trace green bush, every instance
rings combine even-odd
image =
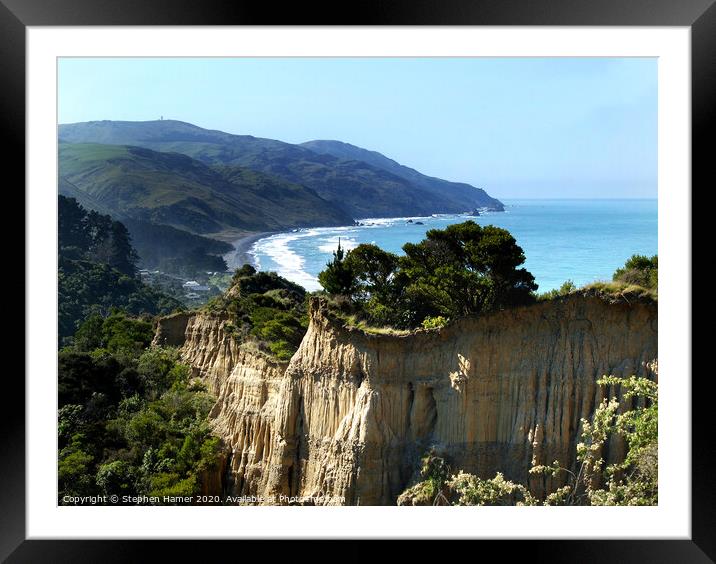
[[[102,337],[105,348],[112,352],[117,352],[121,350],[138,351],[145,349],[151,343],[154,333],[153,328],[151,323],[140,319],[132,318],[121,312],[115,311],[104,320],[102,327]]]
[[[85,437],[78,433],[71,438],[69,445],[60,450],[58,458],[58,486],[61,494],[74,495],[91,495],[94,490],[93,467],[94,457],[84,444]]]
[[[363,306],[363,310],[367,318],[372,325],[381,326],[390,325],[394,318],[394,312],[391,307],[381,302],[378,297],[371,297]]]
[[[624,266],[616,270],[613,276],[613,281],[622,282],[626,284],[642,286],[642,287],[656,290],[658,286],[658,256],[656,255],[649,257],[642,255],[632,255],[626,262]]]
[[[178,473],[159,473],[151,477],[149,491],[147,495],[159,497],[168,496],[187,497],[196,494],[198,490],[197,478],[194,474],[186,478],[182,478]]]
[[[537,299],[541,301],[555,299],[561,297],[566,296],[577,290],[576,286],[572,280],[567,280],[561,285],[559,289],[553,289],[547,292],[542,293],[537,296]]]
[[[115,495],[119,496],[131,494],[135,491],[136,468],[131,463],[121,460],[114,461],[100,465],[96,475],[96,483],[103,495]]]
[[[435,317],[426,317],[422,322],[422,327],[426,329],[431,329],[440,328],[446,325],[448,321],[448,319],[442,316],[437,316]]]
[[[104,317],[96,313],[89,316],[79,327],[74,336],[72,348],[78,351],[90,351],[98,349],[105,349],[114,353],[121,351],[132,353],[145,349],[151,343],[154,333],[152,323],[146,320],[133,317],[115,307],[108,316]]]

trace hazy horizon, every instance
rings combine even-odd
[[[58,123],[71,123],[102,120],[125,121],[151,121],[162,118],[188,122],[203,128],[297,143],[318,139],[337,140],[378,152],[425,174],[481,187],[494,197],[504,199],[651,199],[657,198],[657,61],[652,58],[374,58],[278,58],[212,59],[190,58],[59,58]]]

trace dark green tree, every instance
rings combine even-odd
[[[399,256],[385,251],[373,244],[362,244],[348,252],[345,258],[345,263],[347,267],[353,274],[357,291],[368,296],[380,296],[387,297],[391,291],[391,283],[399,262]]]
[[[403,319],[413,324],[420,323],[426,316],[438,316],[452,317],[484,312],[529,303],[534,300],[533,293],[537,288],[532,274],[520,267],[526,259],[522,250],[508,231],[491,225],[483,227],[472,221],[451,225],[443,230],[435,229],[428,231],[424,240],[416,244],[409,243],[403,246],[405,256],[400,259],[400,271],[394,282],[401,287]]]
[[[111,243],[108,264],[120,272],[129,276],[136,276],[137,270],[136,266],[139,258],[131,243],[130,235],[127,229],[121,222],[113,221],[110,228],[110,235],[109,239]]]
[[[127,461],[121,460],[117,460],[101,465],[98,470],[96,476],[96,483],[104,495],[114,495],[121,496],[127,494],[132,494],[135,490],[134,483],[136,479],[136,470],[133,465]]]
[[[257,271],[251,264],[246,263],[240,268],[235,271],[234,276],[235,278],[249,277],[255,275]]]
[[[134,351],[141,350],[149,346],[154,334],[152,324],[148,321],[143,320],[130,317],[118,310],[114,310],[111,315],[104,320],[102,328],[102,337],[104,347],[113,352],[117,352],[122,350],[129,351]]]
[[[73,348],[78,351],[91,351],[95,349],[104,347],[106,344],[103,340],[102,330],[104,323],[104,319],[99,313],[93,313],[84,320],[75,333],[73,341]]]
[[[417,327],[427,318],[449,318],[491,311],[532,303],[537,286],[531,273],[521,266],[525,260],[524,253],[508,231],[491,225],[483,227],[472,221],[428,231],[424,240],[418,243],[408,243],[403,246],[404,257],[383,251],[374,245],[363,244],[345,255],[340,245],[326,269],[319,274],[319,281],[329,293],[343,295],[353,298],[369,322],[402,327]]]
[[[345,254],[339,239],[338,248],[333,253],[333,259],[327,263],[327,268],[318,274],[318,280],[321,285],[329,294],[351,296],[356,290],[356,281],[355,276],[349,265],[345,259]]]
[[[85,258],[89,260],[108,264],[111,257],[112,242],[111,241],[111,228],[113,220],[110,216],[101,214],[92,210],[87,213],[86,221],[86,231],[90,241]]]
[[[82,254],[89,248],[91,241],[87,228],[87,213],[74,198],[59,196],[58,201],[58,242],[60,252],[72,252]]]

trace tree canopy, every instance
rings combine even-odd
[[[318,275],[319,282],[330,294],[352,295],[356,288],[356,283],[355,276],[349,265],[345,261],[345,252],[341,245],[339,239],[337,250],[333,252],[333,259],[327,264],[327,268]]]
[[[442,229],[431,229],[420,243],[406,243],[403,247],[404,255],[400,256],[387,252],[372,244],[363,244],[345,254],[340,245],[324,271],[319,274],[319,281],[328,293],[346,296],[358,304],[371,321],[401,327],[416,327],[426,319],[438,317],[450,318],[496,310],[532,302],[537,286],[531,273],[521,266],[525,260],[524,253],[508,231],[491,225],[482,227],[471,220]]]

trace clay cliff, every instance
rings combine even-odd
[[[481,317],[458,320],[441,329],[415,331],[408,335],[368,334],[331,317],[319,298],[311,300],[309,328],[297,352],[288,363],[278,362],[242,343],[224,329],[228,318],[207,313],[179,314],[160,321],[154,343],[180,346],[184,359],[218,399],[210,415],[214,430],[223,440],[228,452],[222,475],[211,482],[233,496],[256,496],[265,503],[341,504],[354,505],[395,504],[398,495],[417,477],[420,456],[431,446],[455,468],[489,478],[502,471],[507,478],[529,483],[536,492],[550,491],[562,484],[549,479],[527,475],[531,462],[573,466],[581,418],[589,418],[605,394],[614,395],[595,383],[604,374],[656,376],[653,363],[657,357],[657,304],[647,301],[613,303],[596,296],[574,295]],[[619,457],[623,445],[612,444],[606,458]]]

